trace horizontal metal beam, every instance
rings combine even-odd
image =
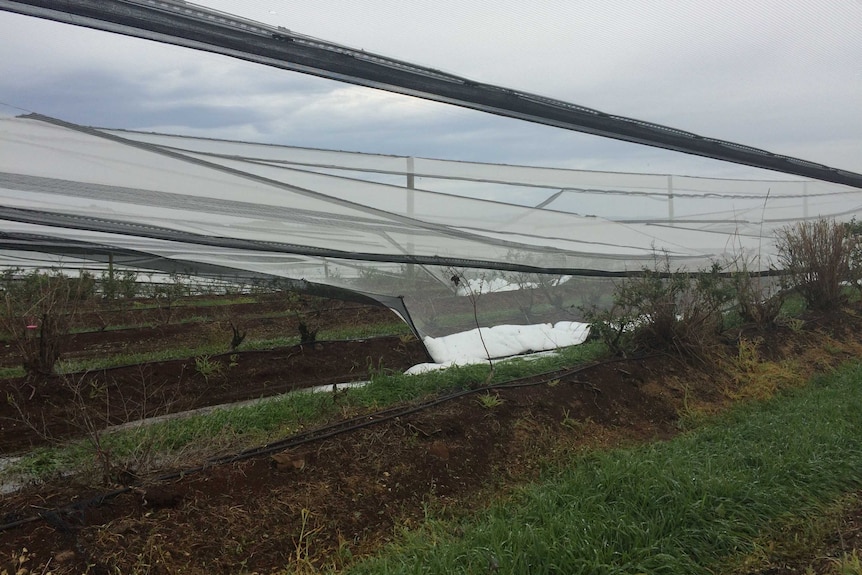
[[[862,174],[856,173],[731,142],[702,136],[682,130],[612,114],[546,97],[474,81],[437,70],[335,44],[177,0],[0,0],[0,9],[61,22],[212,52],[279,68],[455,105],[499,115],[625,141],[862,188]]]

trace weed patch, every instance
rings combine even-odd
[[[741,338],[739,343],[736,357],[732,359],[731,373],[733,374],[734,385],[725,389],[726,395],[735,401],[748,399],[763,400],[771,398],[781,390],[798,387],[804,384],[804,378],[794,360],[766,361],[761,358],[758,351],[758,342]]]

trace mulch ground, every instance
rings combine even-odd
[[[379,549],[401,528],[420,524],[429,505],[441,513],[464,514],[482,507],[512,487],[537,477],[541,466],[586,448],[602,448],[669,438],[677,433],[680,409],[718,410],[729,403],[727,391],[744,383],[730,373],[728,364],[689,363],[659,355],[646,358],[606,363],[575,373],[537,378],[534,385],[466,395],[425,410],[376,423],[298,447],[202,469],[167,481],[140,483],[111,497],[100,497],[112,487],[95,487],[74,479],[8,494],[0,502],[0,523],[11,523],[41,514],[40,519],[0,532],[0,556],[23,563],[3,565],[11,574],[21,565],[31,572],[74,573],[268,573],[284,569],[306,573],[322,567],[339,567]],[[791,357],[802,375],[842,362],[860,351],[862,321],[850,314],[836,321],[810,322],[811,330],[782,328],[775,335],[746,332],[745,337],[758,337],[763,353],[775,357]],[[362,346],[330,356],[330,345],[271,353],[285,355],[285,363],[264,378],[270,386],[289,386],[300,370],[290,370],[290,362],[305,354],[313,356],[312,366],[339,364],[338,372],[356,370],[362,374],[385,353],[395,353],[382,363],[425,359],[399,338],[388,342],[389,352]],[[829,341],[828,354],[813,341]],[[487,392],[498,397],[496,401],[482,400]],[[237,364],[253,363],[242,354]]]

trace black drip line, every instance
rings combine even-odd
[[[656,355],[650,354],[635,357],[610,359],[591,363],[570,369],[553,371],[542,374],[513,379],[502,383],[457,391],[411,406],[399,406],[356,417],[296,434],[278,441],[230,455],[211,458],[201,465],[157,476],[151,483],[155,484],[180,479],[199,473],[216,466],[234,463],[271,454],[310,443],[323,440],[410,415],[468,395],[495,390],[514,389],[542,385],[608,364],[630,361],[637,361]],[[44,519],[49,524],[62,526],[64,531],[72,528],[62,518],[82,511],[87,508],[99,506],[112,499],[141,487],[135,484],[96,495],[91,498],[51,509],[42,510],[33,515],[0,525],[0,533]],[[596,393],[600,393],[601,389],[593,388]]]

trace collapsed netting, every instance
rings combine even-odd
[[[700,269],[727,258],[745,258],[748,271],[766,270],[774,257],[773,231],[795,221],[823,217],[849,219],[862,212],[862,190],[818,181],[751,181],[568,170],[363,154],[83,127],[38,115],[0,119],[0,217],[3,221],[0,245],[6,265],[42,258],[46,266],[84,267],[106,262],[134,269],[242,280],[284,279],[294,287],[334,297],[380,302],[398,312],[421,335],[444,335],[481,325],[518,324],[576,319],[579,306],[607,302],[612,278],[653,265],[659,256],[672,269]]]

